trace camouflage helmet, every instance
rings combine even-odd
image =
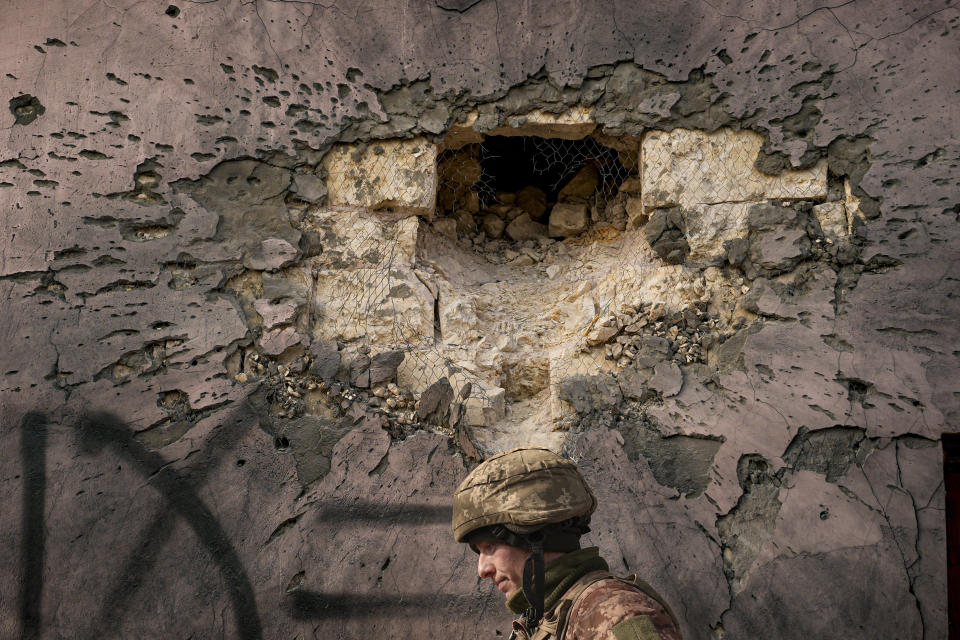
[[[468,542],[468,536],[479,529],[496,525],[501,525],[518,534],[527,534],[549,526],[574,520],[588,522],[597,505],[596,498],[575,464],[545,448],[526,447],[495,455],[476,467],[463,481],[455,491],[453,509],[453,529],[456,542]]]

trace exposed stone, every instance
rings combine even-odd
[[[586,204],[562,202],[557,204],[552,208],[549,219],[548,232],[551,237],[571,237],[583,233],[589,227],[589,216]]]
[[[640,373],[637,369],[631,367],[623,370],[618,376],[618,380],[623,396],[630,400],[635,400],[639,401],[646,400],[648,396],[647,377]]]
[[[396,379],[397,369],[402,362],[405,356],[404,351],[394,350],[376,354],[371,359],[369,370],[369,382],[371,386],[380,384]]]
[[[600,183],[600,175],[595,166],[591,163],[587,163],[574,175],[560,191],[557,196],[557,202],[581,202],[590,199],[596,191]]]
[[[644,234],[651,248],[666,262],[670,264],[678,264],[684,261],[689,250],[689,246],[686,239],[682,211],[675,209],[660,209],[654,210],[644,228]]]
[[[310,373],[328,381],[333,380],[337,376],[342,358],[335,342],[324,340],[314,340],[310,346],[310,355],[312,360],[309,371]]]
[[[810,241],[805,229],[804,221],[794,209],[768,204],[760,204],[751,207],[749,215],[749,224],[751,228],[749,257],[752,263],[770,272],[782,272],[793,267],[810,253]]]
[[[298,249],[282,238],[267,238],[261,242],[260,246],[247,253],[244,260],[245,267],[256,270],[276,270],[293,263],[299,254]]]
[[[800,199],[823,200],[827,193],[827,166],[824,160],[811,169],[785,172],[776,176],[760,173],[753,164],[763,144],[763,137],[753,131],[737,131],[725,128],[709,133],[678,128],[671,131],[649,131],[643,138],[641,157],[644,205],[649,208],[680,206],[689,207],[697,205],[776,199]]]
[[[267,332],[262,336],[259,342],[261,347],[266,354],[274,356],[281,354],[289,348],[300,343],[301,339],[294,328],[288,327],[274,329]]]
[[[663,397],[669,397],[677,395],[681,390],[683,383],[683,375],[679,367],[674,362],[667,363],[663,362],[656,365],[654,369],[654,375],[649,381],[649,388],[653,390],[661,393]]]
[[[350,364],[350,383],[354,386],[363,389],[371,387],[370,376],[370,370],[371,360],[370,356],[365,353],[359,353]]]
[[[314,335],[323,339],[347,341],[363,338],[371,344],[393,345],[396,340],[396,325],[402,321],[406,340],[413,342],[433,335],[435,297],[414,272],[402,269],[360,268],[356,269],[322,270],[317,273],[317,285],[313,293],[311,308],[315,322]],[[366,296],[355,295],[358,289],[366,291]]]
[[[629,416],[617,426],[624,441],[624,448],[631,459],[635,460],[642,456],[647,462],[658,483],[691,497],[698,495],[706,489],[710,481],[710,473],[716,455],[723,443],[718,439],[698,436],[664,435],[657,428],[641,417]]]
[[[507,225],[505,234],[515,241],[533,240],[547,236],[547,225],[533,221],[528,213],[523,213]]]
[[[577,105],[558,114],[536,109],[521,115],[512,115],[507,118],[505,125],[483,131],[486,135],[507,136],[535,136],[545,138],[580,139],[590,134],[597,127],[590,108]],[[484,139],[479,130],[482,121],[477,111],[472,111],[462,120],[451,126],[442,145],[448,149],[456,149],[466,144],[480,142]]]
[[[363,150],[348,144],[335,145],[324,158],[321,164],[327,175],[328,204],[335,206],[352,206],[373,209],[389,209],[433,217],[437,183],[436,146],[421,137],[409,140],[383,140],[372,143]]]
[[[519,190],[516,194],[515,202],[516,206],[528,214],[532,218],[540,218],[545,212],[547,207],[546,200],[546,195],[542,190],[535,186],[528,186]]]
[[[295,172],[293,180],[293,189],[297,194],[298,197],[310,203],[320,203],[326,198],[327,194],[326,184],[322,178],[314,173],[307,173]]]
[[[592,346],[596,346],[605,343],[615,336],[618,332],[617,326],[594,326],[589,332],[586,337],[587,343]]]
[[[294,316],[296,309],[296,304],[291,301],[272,304],[269,300],[263,299],[254,300],[254,307],[263,320],[264,327],[268,329],[272,328],[278,325],[291,322]]]
[[[450,344],[458,344],[465,345],[473,342],[480,338],[480,334],[478,330],[478,320],[473,300],[468,296],[455,294],[451,292],[441,292],[438,303],[439,327],[444,341]]]
[[[502,218],[494,214],[487,214],[483,216],[482,221],[481,228],[488,238],[493,239],[499,239],[503,235],[506,225]]]
[[[641,198],[637,197],[627,197],[625,201],[625,210],[628,220],[628,225],[632,228],[640,226],[646,223],[649,217],[649,213],[644,206]]]
[[[561,400],[570,404],[577,413],[581,415],[594,411],[609,411],[619,406],[622,401],[622,396],[620,388],[613,376],[608,374],[589,376],[574,376],[561,380],[559,384],[559,395]]]
[[[825,236],[830,241],[834,241],[847,235],[848,227],[845,203],[839,202],[828,202],[816,206],[812,208],[813,213],[816,217]]]
[[[466,419],[468,425],[490,427],[498,423],[504,418],[506,406],[506,398],[505,389],[498,387],[484,388],[481,395],[475,395],[468,398],[466,402]]]
[[[459,210],[452,215],[452,219],[456,221],[456,230],[458,235],[464,237],[469,237],[476,233],[477,228],[475,220],[471,213],[465,210]]]
[[[746,237],[749,230],[748,223],[750,203],[723,203],[712,205],[694,205],[682,208],[683,214],[685,235],[689,250],[689,260],[697,262],[709,262],[722,260],[725,254],[725,243],[738,238]]]
[[[445,377],[432,384],[422,393],[417,410],[417,415],[420,420],[428,424],[439,425],[447,425],[449,419],[450,405],[453,399],[454,393],[448,379]]]
[[[456,239],[458,235],[458,224],[456,219],[452,218],[438,218],[431,223],[433,227],[439,234],[452,239]]]

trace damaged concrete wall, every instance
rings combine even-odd
[[[2,464],[0,635],[7,637],[181,636],[276,637],[473,637],[508,627],[499,594],[475,578],[474,555],[449,537],[449,495],[477,457],[521,442],[549,445],[578,459],[602,501],[590,537],[619,572],[639,572],[672,602],[688,638],[947,637],[941,433],[957,430],[956,271],[958,78],[950,69],[960,17],[948,1],[901,9],[866,1],[778,9],[744,2],[620,5],[472,2],[323,4],[217,1],[204,3],[14,2],[3,24],[5,137],[0,146],[4,357],[0,381]],[[556,196],[530,190],[478,196],[474,151],[497,136],[535,136],[576,142],[588,135],[623,167],[615,192],[591,191],[603,170],[579,172]]]

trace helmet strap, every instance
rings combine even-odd
[[[531,552],[524,564],[522,580],[522,591],[530,606],[524,614],[525,626],[531,631],[538,626],[544,613],[545,585],[544,536],[540,530],[526,536]]]

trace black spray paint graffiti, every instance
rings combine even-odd
[[[195,488],[182,473],[169,468],[163,457],[146,449],[121,422],[117,417],[107,413],[86,415],[76,426],[81,447],[85,452],[94,453],[109,446],[116,455],[133,465],[163,496],[166,507],[186,522],[216,563],[227,586],[239,637],[245,640],[262,638],[262,628],[252,587],[240,558],[220,524],[196,493]],[[24,481],[21,558],[24,574],[20,592],[20,614],[23,638],[39,638],[42,629],[40,615],[43,591],[44,540],[45,454],[49,420],[42,414],[34,412],[25,416],[21,423],[21,456],[24,462]],[[155,554],[139,553],[127,560],[121,574],[94,620],[90,634],[96,637],[114,621],[117,613],[136,590],[142,576],[153,566]],[[172,519],[164,515],[154,519],[141,536],[141,545],[133,548],[138,550],[163,543],[169,535]]]
[[[216,465],[216,455],[231,450],[246,430],[241,423],[257,424],[250,408],[234,422],[234,428],[218,429],[205,445],[206,457],[186,469],[174,470],[161,455],[145,448],[116,416],[105,412],[85,416],[76,424],[76,434],[82,453],[93,454],[106,448],[130,464],[162,495],[163,503],[156,516],[143,527],[133,552],[124,562],[100,608],[85,625],[89,630],[88,638],[99,637],[104,630],[117,628],[123,611],[157,561],[160,549],[172,534],[175,519],[168,516],[172,512],[188,524],[216,564],[228,589],[238,635],[245,640],[264,637],[253,588],[239,555],[218,521],[198,496],[197,489],[209,469]],[[24,472],[20,559],[24,577],[20,585],[19,606],[22,638],[33,640],[42,636],[41,612],[45,553],[44,508],[46,493],[46,450],[51,432],[50,421],[43,413],[33,412],[22,419],[20,449]],[[489,595],[416,594],[377,595],[358,593],[325,593],[298,588],[287,595],[287,613],[295,620],[314,619],[363,618],[400,612],[423,614],[438,612],[467,614],[478,606],[486,607]],[[450,522],[450,507],[424,504],[394,504],[362,500],[332,501],[318,506],[317,519],[346,527],[391,525],[420,526]]]

